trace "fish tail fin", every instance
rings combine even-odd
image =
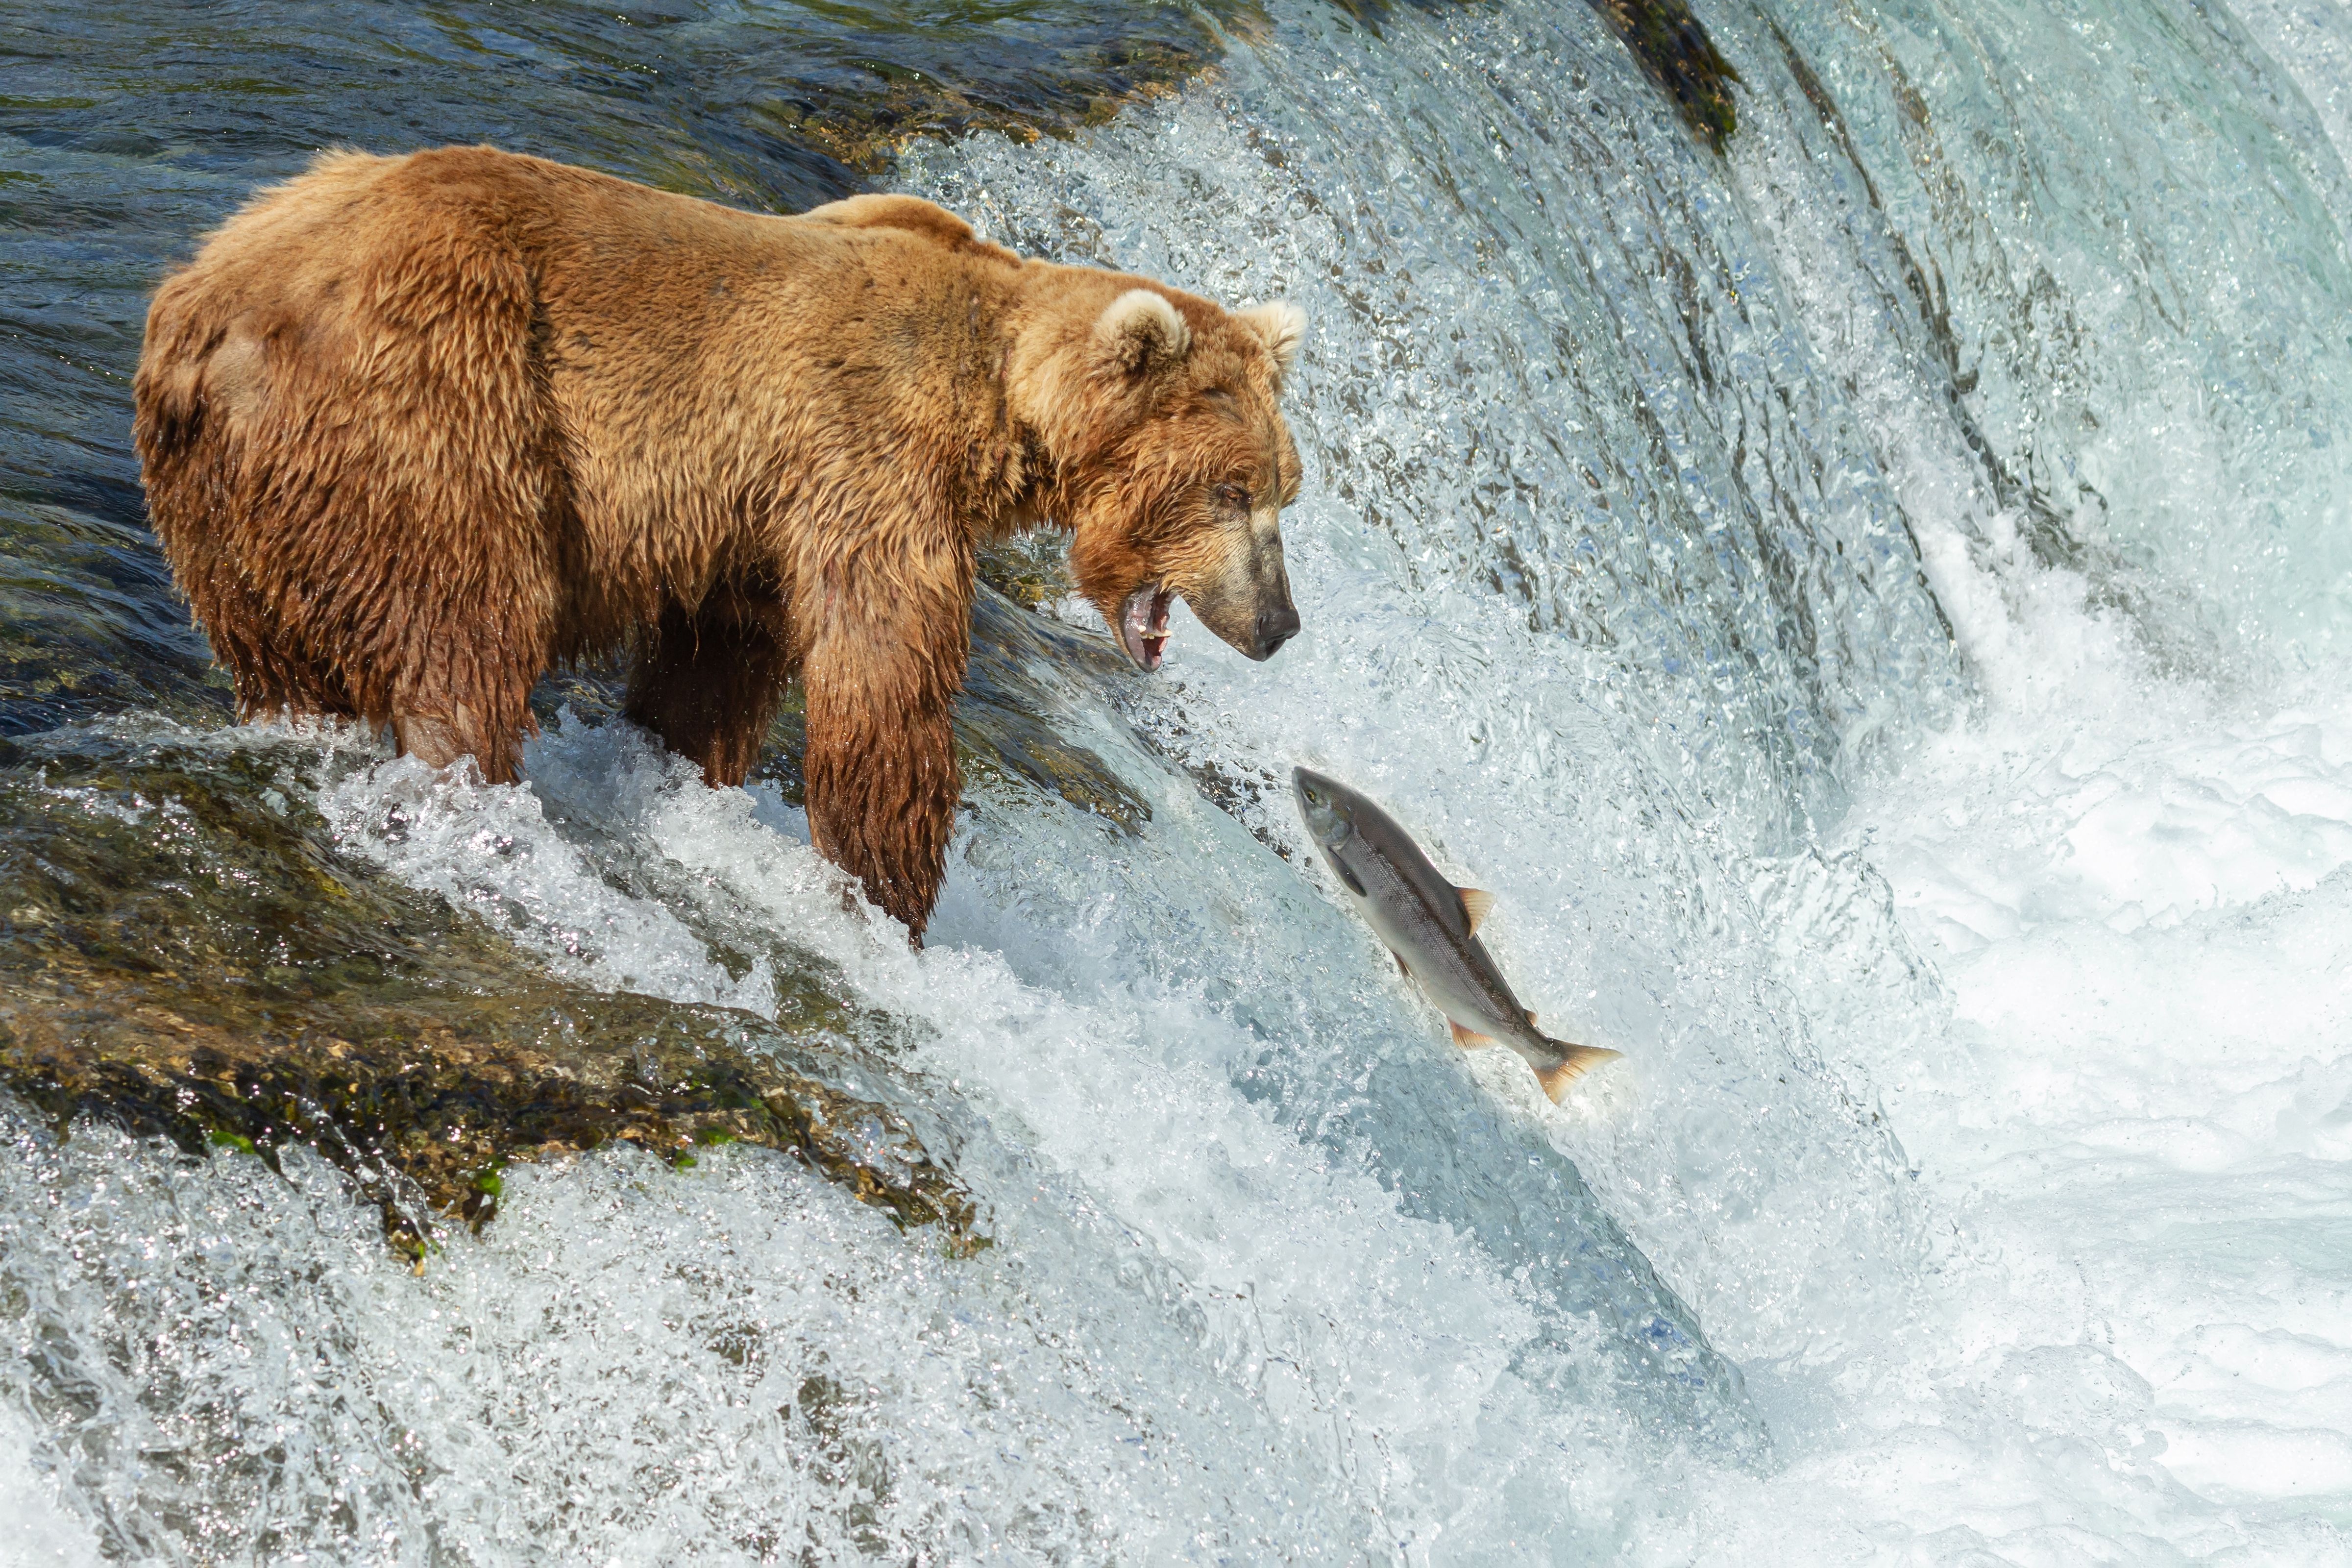
[[[1622,1053],[1612,1049],[1578,1045],[1552,1038],[1549,1042],[1559,1050],[1565,1060],[1555,1068],[1536,1069],[1537,1078],[1554,1104],[1560,1100],[1571,1084],[1588,1071],[1604,1062],[1620,1057]]]

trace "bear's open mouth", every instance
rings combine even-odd
[[[1173,595],[1157,584],[1146,583],[1127,598],[1118,624],[1118,636],[1124,650],[1143,670],[1156,670],[1160,665],[1169,633],[1169,615]]]

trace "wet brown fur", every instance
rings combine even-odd
[[[1073,531],[1073,571],[1108,619],[1145,583],[1182,594],[1211,627],[1249,651],[1249,616],[1289,605],[1273,521],[1297,488],[1297,460],[1276,404],[1299,325],[1286,306],[1237,313],[1140,278],[1023,259],[920,199],[864,195],[792,218],[752,215],[492,148],[447,148],[394,159],[331,152],[296,180],[258,193],[156,294],[136,383],[136,437],[156,532],[250,720],[291,710],[390,724],[402,748],[440,766],[469,753],[492,783],[515,779],[533,683],[554,663],[635,650],[628,712],[722,785],[745,778],[789,678],[805,683],[807,797],[814,841],[919,938],[939,888],[960,786],[949,717],[965,669],[976,548],[1005,531],[1050,521]]]

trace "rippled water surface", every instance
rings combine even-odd
[[[767,1150],[718,1147],[675,1166],[626,1146],[508,1169],[490,1224],[446,1223],[419,1273],[329,1157],[205,1156],[0,1100],[0,1561],[2352,1563],[2352,693],[2336,667],[2352,594],[2347,13],[2330,3],[1707,4],[1698,14],[1746,82],[1727,154],[1697,142],[1591,8],[1508,0],[1458,7],[47,7],[0,43],[0,497],[5,1016],[111,994],[283,1028],[322,997],[426,985],[448,921],[564,988],[586,1018],[615,992],[824,1023],[803,1047],[909,1121],[975,1197],[991,1245],[969,1256]],[[1231,300],[1296,299],[1312,321],[1290,408],[1309,479],[1285,528],[1306,632],[1265,667],[1234,657],[1184,614],[1159,679],[1117,675],[1065,631],[998,639],[986,686],[1100,773],[1085,795],[1034,766],[977,767],[929,951],[909,954],[810,851],[791,771],[719,793],[566,685],[511,789],[436,777],[349,734],[237,732],[145,531],[126,425],[143,290],[244,193],[333,140],[383,149],[482,138],[777,211],[872,184],[929,194],[1024,251],[1140,270]],[[1325,883],[1286,799],[1301,760],[1379,795],[1452,872],[1497,895],[1489,942],[1548,1028],[1627,1053],[1554,1108],[1505,1052],[1462,1054]]]

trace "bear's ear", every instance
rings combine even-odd
[[[1279,375],[1286,377],[1297,361],[1306,326],[1306,315],[1298,306],[1286,301],[1277,301],[1237,312],[1237,318],[1258,335],[1275,362]]]
[[[1096,324],[1095,337],[1105,357],[1118,371],[1131,376],[1160,371],[1183,358],[1191,345],[1191,331],[1180,313],[1164,296],[1149,289],[1133,289],[1120,295],[1107,308]]]

